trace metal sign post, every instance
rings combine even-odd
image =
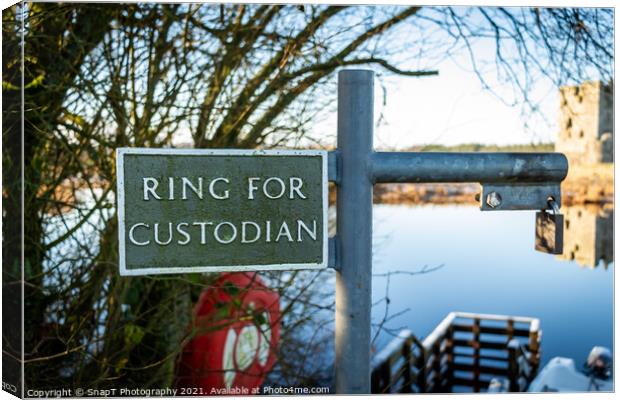
[[[337,215],[337,265],[339,269],[336,275],[336,311],[335,354],[336,388],[337,393],[370,393],[370,335],[372,252],[372,205],[371,156],[373,152],[373,73],[369,71],[347,71],[339,73],[338,92],[338,136],[337,165],[338,170]]]
[[[338,149],[329,154],[329,178],[337,184],[337,236],[332,247],[331,263],[336,269],[336,353],[335,365],[337,394],[370,394],[370,364],[372,241],[372,188],[374,183],[392,182],[430,183],[435,182],[478,182],[482,184],[480,210],[547,210],[550,202],[560,204],[560,183],[568,173],[568,161],[562,153],[382,153],[373,151],[373,121],[374,73],[367,70],[342,70],[338,78]]]

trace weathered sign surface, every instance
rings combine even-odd
[[[196,272],[308,269],[325,268],[328,260],[327,213],[327,155],[326,151],[268,150],[206,150],[119,148],[117,152],[117,181],[119,240],[119,262],[121,275],[135,275]]]

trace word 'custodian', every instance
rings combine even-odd
[[[298,219],[293,221],[243,221],[236,223],[225,221],[188,221],[175,223],[171,222],[158,222],[150,224],[143,222],[135,223],[129,227],[128,236],[130,243],[137,246],[146,246],[152,243],[165,247],[173,242],[179,245],[187,245],[196,239],[201,245],[206,245],[212,240],[222,244],[237,242],[247,244],[261,241],[266,243],[283,241],[300,242],[307,240],[317,241],[317,220],[305,221]],[[225,201],[230,198],[230,182],[228,178],[220,177],[207,181],[201,177],[191,179],[184,177],[169,177],[165,182],[152,177],[143,177],[142,182],[142,201],[162,201],[187,200],[193,197],[201,200],[208,196],[213,199]],[[306,199],[303,189],[303,179],[296,177],[291,177],[286,180],[276,177],[263,178],[251,177],[247,179],[245,196],[250,201],[263,197],[270,200],[283,199]]]

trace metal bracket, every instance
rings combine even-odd
[[[337,236],[329,237],[328,244],[328,267],[337,271],[341,269],[338,263],[338,240]]]
[[[340,180],[338,165],[339,155],[340,157],[339,151],[335,150],[336,151],[328,151],[328,180],[334,182],[335,184],[339,184]]]
[[[549,209],[549,199],[553,198],[559,207],[561,199],[561,191],[559,182],[542,182],[540,183],[490,184],[482,184],[482,193],[479,199],[481,211],[522,210],[544,210]]]

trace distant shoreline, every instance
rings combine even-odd
[[[439,144],[435,144],[415,145],[400,151],[421,152],[518,152],[516,153],[525,152],[531,153],[534,152],[554,152],[555,144],[553,143],[525,144],[495,145],[495,144],[468,143],[461,144],[448,146]]]

